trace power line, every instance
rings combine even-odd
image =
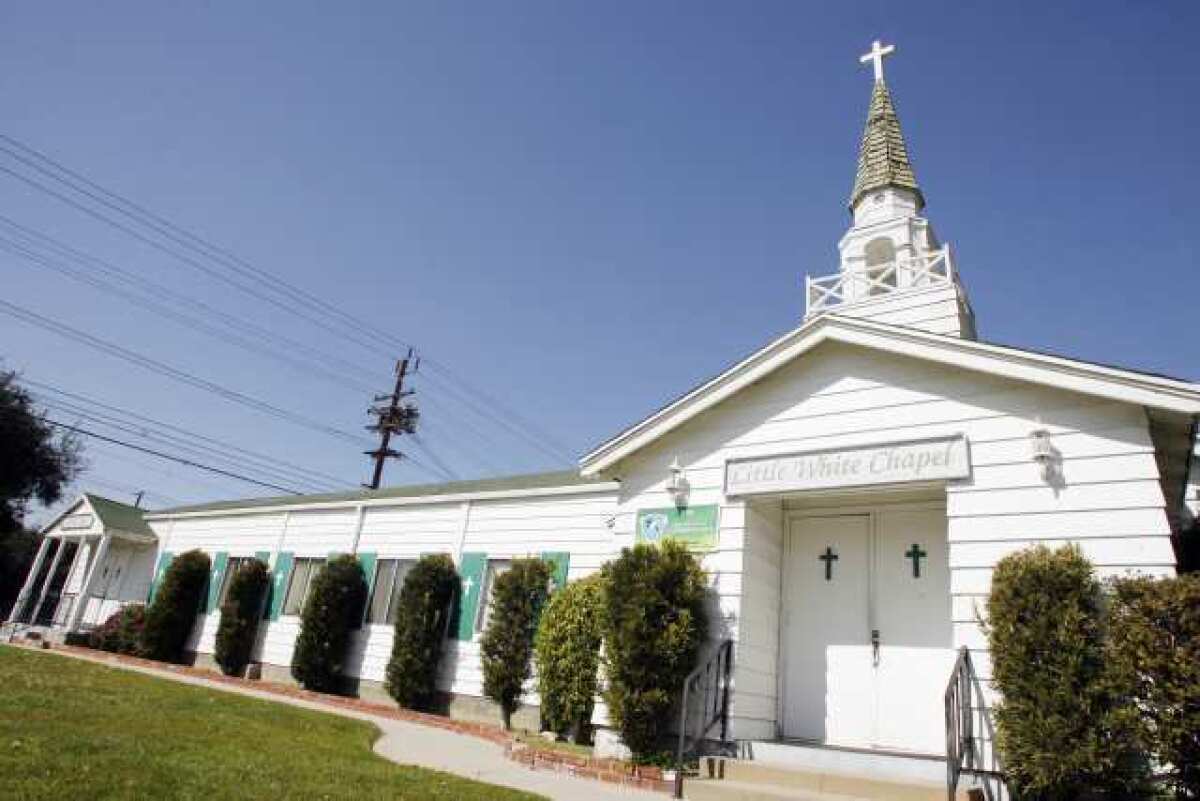
[[[66,413],[78,418],[156,443],[180,449],[193,455],[218,458],[237,469],[248,469],[284,482],[300,481],[306,490],[320,492],[328,490],[328,486],[275,469],[269,464],[243,463],[215,449],[186,442],[181,438],[160,434],[136,425],[123,422],[110,417],[73,404],[51,401],[40,397],[39,402],[45,408]]]
[[[21,380],[22,384],[61,396],[83,405],[79,408],[100,408],[133,421],[138,424],[150,425],[213,445],[217,449],[225,449],[255,461],[263,462],[294,474],[302,480],[310,480],[349,487],[357,486],[339,477],[291,463],[275,456],[252,450],[236,444],[210,436],[120,407],[109,404],[76,392],[72,392],[22,375]]]
[[[218,395],[226,399],[258,410],[275,417],[321,433],[358,444],[363,441],[359,436],[313,420],[191,374],[151,358],[106,341],[13,304],[0,299],[0,311],[61,336],[79,342],[183,383]]]
[[[208,305],[76,249],[0,214],[0,227],[12,228],[18,238],[34,243],[16,242],[0,234],[0,249],[13,253],[31,263],[60,273],[126,300],[140,308],[147,308],[165,317],[224,341],[282,362],[306,375],[324,378],[338,387],[372,391],[372,387],[355,376],[368,374],[367,368],[327,354],[225,313]],[[127,289],[109,284],[102,278],[30,250],[29,247],[42,247],[62,254],[73,262],[93,268],[126,284],[131,284],[152,298],[144,298]],[[227,326],[247,331],[254,339],[233,334],[187,314],[179,312],[158,301],[162,295],[179,304],[197,308],[205,313],[218,316]],[[318,359],[340,363],[341,367],[330,369],[307,361],[301,362],[287,354],[298,350],[308,351]],[[277,340],[283,353],[259,344],[263,340]],[[463,420],[459,425],[473,432],[477,438],[484,439],[478,430]],[[441,462],[426,442],[422,447],[436,464]],[[460,449],[473,458],[479,459],[477,451],[459,445]],[[452,475],[453,471],[443,464],[442,470]],[[354,375],[340,371],[347,368],[354,371]]]
[[[356,338],[332,327],[320,320],[307,316],[302,312],[253,287],[247,286],[187,255],[179,252],[61,193],[7,167],[0,166],[0,171],[40,191],[53,197],[87,215],[107,224],[164,253],[212,277],[291,314],[299,316],[331,333],[348,338],[352,341],[386,355],[392,353],[369,341]]]
[[[0,226],[10,227],[23,242],[0,236],[0,242],[7,244],[5,249],[28,260],[109,293],[117,295],[142,308],[148,308],[197,329],[287,363],[292,366],[299,364],[307,371],[313,369],[313,362],[298,362],[291,354],[300,352],[331,366],[316,366],[325,374],[344,385],[346,381],[361,382],[361,376],[371,374],[366,368],[220,310],[210,305],[67,245],[59,240],[22,225],[0,214]],[[225,326],[244,333],[252,339],[232,334],[188,315],[183,315],[163,304],[163,300],[189,307],[216,318]],[[36,251],[36,246],[55,252],[58,256],[81,266],[76,268]],[[260,340],[271,340],[277,343],[278,351],[272,351],[256,344]],[[139,296],[130,290],[113,284],[113,280],[134,287],[146,297]],[[95,275],[86,270],[102,272],[109,280]]]
[[[124,298],[139,307],[152,310],[159,315],[238,347],[277,360],[302,373],[312,375],[315,371],[337,386],[344,387],[356,385],[366,387],[352,378],[328,371],[319,365],[303,362],[264,346],[254,340],[224,331],[204,321],[176,311],[154,301],[139,297],[124,289],[111,285],[61,263],[35,253],[0,235],[0,249],[90,285],[102,291]]]
[[[181,505],[185,503],[182,499],[154,490],[149,490],[88,476],[88,478],[75,481],[74,485],[93,485],[119,492],[135,495],[142,493],[148,498],[156,498],[170,505]]]
[[[197,462],[100,434],[75,426],[66,424],[47,418],[42,418],[46,424],[105,442],[117,445],[187,466],[260,486],[294,495],[304,494],[297,490],[262,481],[219,468]]]
[[[391,356],[393,352],[376,345],[380,339],[398,344],[401,349],[412,346],[393,334],[363,322],[345,311],[214,244],[77,172],[38,150],[10,136],[0,134],[0,139],[23,152],[0,146],[0,150],[24,165],[181,246],[314,312],[336,320],[339,326],[361,332],[367,339],[331,326],[323,320],[264,294],[255,287],[245,285],[99,212],[16,171],[0,166],[1,171],[195,268],[236,288],[360,345]],[[508,431],[559,462],[574,463],[570,451],[522,416],[454,374],[448,368],[438,365],[438,369],[464,393],[481,397],[484,402],[468,405],[474,413],[497,422]]]

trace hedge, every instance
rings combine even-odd
[[[123,654],[137,655],[141,653],[143,634],[146,618],[146,607],[141,604],[129,604],[111,614],[104,623],[88,633],[88,646],[94,649]]]
[[[443,554],[423,556],[407,574],[398,597],[391,657],[386,670],[386,689],[400,706],[415,709],[429,709],[436,695],[436,680],[451,611],[451,603],[459,591],[460,580],[451,557]]]
[[[1065,546],[1055,551],[1041,545],[1000,559],[993,574],[986,621],[994,683],[1003,696],[995,709],[998,743],[1015,798],[1068,799],[1110,795],[1121,797],[1136,796],[1144,786],[1147,766],[1136,745],[1131,699],[1114,681],[1106,666],[1104,601],[1101,586],[1078,546]]]
[[[603,633],[601,622],[604,600],[602,575],[596,574],[587,578],[569,583],[551,597],[542,614],[535,640],[535,654],[542,718],[547,728],[561,735],[571,733],[576,743],[586,742],[596,691],[600,649]]]
[[[171,662],[182,662],[184,647],[196,621],[209,579],[210,559],[202,550],[191,550],[176,557],[168,567],[153,601],[147,610],[143,635],[143,651],[149,658]]]
[[[705,576],[697,560],[679,543],[669,539],[659,547],[643,543],[623,550],[620,557],[604,566],[603,623],[607,688],[605,695],[611,718],[637,762],[655,759],[670,725],[670,713],[681,693],[683,681],[695,665],[709,625],[704,605],[707,588]]]
[[[483,693],[500,706],[505,730],[510,729],[512,713],[518,708],[524,685],[530,676],[532,645],[541,608],[547,598],[551,573],[550,565],[538,558],[514,559],[509,570],[495,577],[491,593],[488,623],[481,645],[484,680]]]
[[[351,633],[361,622],[368,588],[360,564],[353,555],[337,555],[329,560],[313,579],[301,616],[301,628],[296,640],[291,669],[293,677],[307,689],[320,692],[340,692],[344,690],[346,656]]]
[[[262,605],[270,579],[267,565],[258,558],[245,563],[231,578],[226,599],[220,610],[220,621],[215,640],[214,658],[225,675],[241,675],[249,661],[257,632],[258,622],[262,615]]]
[[[1131,693],[1138,716],[1140,742],[1166,772],[1164,781],[1183,797],[1200,798],[1200,575],[1194,574],[1172,579],[1129,578],[1115,581],[1111,618],[1110,663],[1117,683]]]

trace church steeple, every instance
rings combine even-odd
[[[848,208],[853,212],[859,201],[869,192],[887,187],[894,187],[910,190],[915,195],[917,212],[924,208],[924,199],[914,173],[891,96],[881,74],[874,82],[867,120],[860,146],[855,181]]]
[[[874,80],[868,117],[860,145],[854,187],[849,202],[853,223],[838,244],[840,261],[838,273],[806,280],[806,319],[828,312],[965,338],[975,338],[974,316],[948,246],[941,243],[922,212],[926,204],[913,170],[891,96],[883,77],[883,58],[896,50],[877,41],[859,61],[873,64]]]

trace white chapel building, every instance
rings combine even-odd
[[[1198,503],[1196,427],[1200,414],[1200,384],[980,341],[967,289],[950,245],[935,234],[882,69],[883,48],[873,48],[875,76],[849,204],[850,224],[838,243],[840,262],[830,275],[808,278],[801,324],[582,456],[577,471],[334,494],[229,501],[147,512],[144,520],[157,538],[155,584],[173,555],[198,547],[211,555],[215,569],[209,601],[189,644],[201,662],[211,659],[224,580],[242,558],[264,558],[273,572],[274,590],[255,656],[267,678],[286,678],[310,577],[331,553],[356,553],[372,586],[367,619],[353,646],[351,669],[363,694],[379,693],[392,644],[391,605],[412,561],[432,551],[451,554],[463,579],[460,624],[447,642],[441,681],[453,714],[495,716],[482,701],[479,646],[491,580],[514,556],[541,555],[555,563],[560,581],[585,577],[635,542],[680,536],[701,554],[714,593],[713,642],[733,641],[733,680],[729,737],[763,755],[794,741],[871,751],[945,755],[944,694],[959,648],[968,648],[984,681],[989,659],[978,619],[998,559],[1033,544],[1078,543],[1102,574],[1173,575],[1177,562],[1171,538],[1190,525]],[[24,597],[39,595],[33,573]]]

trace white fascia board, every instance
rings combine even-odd
[[[1131,372],[1069,359],[886,324],[825,314],[777,339],[738,364],[584,456],[580,463],[582,475],[595,475],[735,393],[826,341],[840,342],[927,361],[1143,406],[1188,414],[1200,414],[1200,384]]]
[[[479,501],[596,494],[615,492],[619,489],[619,481],[613,481],[555,487],[419,496],[409,496],[390,498],[358,499],[309,503],[299,502],[265,506],[255,506],[243,508],[231,507],[220,509],[173,513],[168,512],[146,513],[144,519],[160,521],[191,518],[269,514],[287,511],[297,511],[428,505],[444,503],[460,503],[466,501]]]
[[[69,506],[48,523],[41,527],[39,534],[43,536],[48,535],[51,530],[66,517],[76,510],[82,504],[86,505],[95,517],[95,512],[87,501],[85,495],[80,495],[76,501]]]

